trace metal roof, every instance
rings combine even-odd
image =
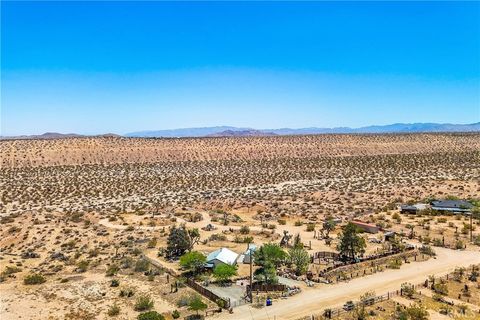
[[[464,209],[462,210],[474,208],[472,204],[466,201],[462,200],[440,200],[436,201],[431,201],[432,207],[442,208],[459,209]]]
[[[217,260],[226,264],[232,265],[235,264],[238,257],[238,254],[227,248],[221,248],[208,254],[207,259],[207,263],[211,263],[212,261]]]

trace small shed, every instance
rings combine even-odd
[[[243,263],[249,264],[251,261],[252,256],[256,250],[257,248],[255,244],[253,244],[249,243],[247,248],[245,252],[244,252],[242,256],[243,256]]]
[[[406,213],[415,214],[419,212],[420,211],[425,210],[428,206],[427,204],[419,203],[411,205],[405,204],[406,205],[401,205],[400,208],[401,213]]]
[[[394,239],[396,235],[397,234],[393,231],[386,231],[384,234],[385,241],[389,241]]]

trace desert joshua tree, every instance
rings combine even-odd
[[[280,242],[280,246],[283,247],[288,247],[289,245],[290,240],[292,237],[293,236],[288,234],[288,230],[284,230],[283,232],[283,236]]]
[[[155,215],[160,215],[161,213],[162,207],[160,201],[156,200],[153,205],[151,210],[152,216],[152,218],[155,218]]]

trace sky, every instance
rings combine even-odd
[[[191,2],[51,2],[1,1],[1,86],[0,135],[40,134],[46,132],[97,134],[110,132],[122,134],[135,131],[225,125],[254,128],[363,126],[406,122],[474,123],[480,121],[480,2]]]

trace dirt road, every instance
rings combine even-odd
[[[216,317],[220,319],[245,320],[249,319],[260,320],[281,320],[294,319],[320,313],[323,309],[341,305],[348,300],[357,300],[359,296],[368,291],[373,291],[377,294],[381,294],[399,289],[402,283],[407,282],[416,284],[424,281],[430,275],[440,276],[452,271],[457,267],[462,266],[466,267],[470,265],[480,263],[480,251],[457,251],[441,248],[435,248],[437,255],[437,259],[403,265],[400,270],[390,270],[349,281],[350,282],[331,285],[318,285],[314,288],[305,290],[300,294],[284,300],[276,301],[272,307],[258,309],[254,309],[247,305],[235,308],[233,314],[222,313]]]

